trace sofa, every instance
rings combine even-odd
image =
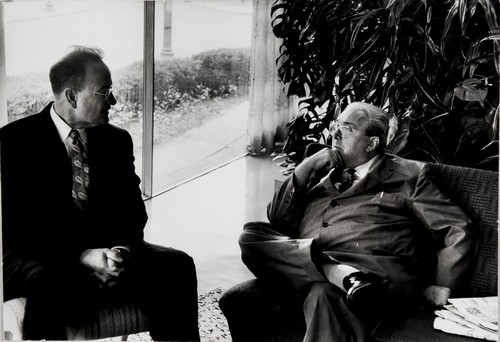
[[[498,176],[497,172],[440,164],[430,164],[436,185],[469,215],[477,231],[478,243],[472,268],[467,280],[462,297],[476,297],[497,296],[498,236]],[[302,341],[306,329],[301,313],[289,307],[284,306],[276,299],[280,294],[267,286],[257,279],[252,279],[235,285],[226,291],[220,299],[219,305],[226,318],[234,342],[250,341],[254,342],[265,341]],[[422,304],[381,324],[374,330],[373,341],[388,342],[420,341],[424,342],[433,341],[445,342],[450,341],[478,341],[471,338],[442,332],[433,328],[434,308]]]

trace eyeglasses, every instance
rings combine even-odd
[[[105,100],[108,100],[112,94],[113,90],[112,88],[108,88],[105,93],[103,93],[97,92],[82,88],[75,88],[82,91],[86,91],[97,95],[103,96]]]
[[[346,124],[342,122],[336,121],[332,121],[330,125],[330,134],[332,134],[339,129],[343,133],[351,133],[353,132],[355,128],[350,124]]]

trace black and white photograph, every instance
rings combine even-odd
[[[498,196],[500,89],[500,1],[491,0],[0,0],[0,211],[2,263],[1,284],[0,339],[6,341],[47,341],[336,342],[449,342],[498,341]]]

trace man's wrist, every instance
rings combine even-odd
[[[293,183],[295,187],[300,188],[307,184],[308,181],[312,171],[312,168],[308,166],[303,162],[296,167],[294,172],[293,175]]]

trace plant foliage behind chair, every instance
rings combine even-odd
[[[351,101],[366,101],[382,107],[394,113],[398,119],[399,132],[391,144],[391,152],[415,159],[482,168],[496,169],[498,161],[498,119],[500,59],[499,2],[495,0],[277,0],[272,7],[272,25],[274,34],[283,40],[277,62],[278,72],[286,87],[287,94],[303,98],[300,114],[289,125],[289,135],[284,147],[286,153],[295,152],[299,162],[305,145],[313,141],[324,141],[329,122]]]

